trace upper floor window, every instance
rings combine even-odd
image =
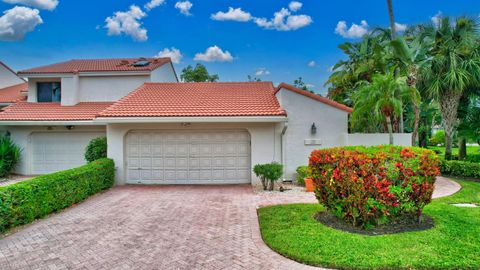
[[[61,100],[61,83],[59,82],[38,82],[37,85],[37,102],[60,102]]]

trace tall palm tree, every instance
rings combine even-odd
[[[438,24],[429,26],[422,27],[421,35],[432,39],[433,43],[430,52],[432,59],[428,69],[427,68],[422,80],[431,96],[437,99],[440,105],[440,110],[442,118],[442,124],[445,131],[445,146],[446,144],[445,157],[447,160],[452,158],[452,138],[457,120],[457,112],[460,100],[464,92],[470,87],[480,84],[480,49],[479,26],[476,20],[464,17],[457,18],[453,24],[448,17],[443,17]]]
[[[408,44],[404,37],[398,37],[394,40],[390,42],[395,56],[400,63],[399,67],[407,77],[407,84],[411,89],[412,94],[411,99],[414,111],[414,122],[412,136],[412,145],[416,145],[418,134],[420,119],[420,113],[421,97],[417,89],[417,84],[418,78],[421,73],[421,71],[427,67],[430,59],[427,54],[430,43],[426,39],[421,42],[419,38],[413,38]]]
[[[394,40],[395,38],[396,32],[396,28],[394,16],[392,0],[387,0],[387,4],[389,16],[390,23],[391,35],[391,39]]]
[[[361,85],[353,97],[355,104],[351,119],[354,126],[361,123],[363,118],[370,117],[373,109],[374,115],[372,116],[385,121],[389,135],[389,144],[394,145],[392,118],[399,115],[402,111],[402,101],[408,96],[410,96],[410,90],[406,83],[406,77],[395,77],[392,71],[385,74],[378,73],[372,76],[372,82],[366,82]]]

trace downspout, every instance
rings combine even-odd
[[[283,179],[284,181],[288,179],[285,179],[286,171],[286,156],[287,154],[285,150],[284,151],[284,146],[285,140],[284,136],[288,128],[288,121],[283,123],[285,124],[284,125],[281,134],[281,162],[284,166],[283,167],[283,175],[284,175]]]

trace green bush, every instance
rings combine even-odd
[[[13,142],[10,137],[6,136],[2,136],[4,137],[0,137],[0,178],[6,177],[11,174],[20,159],[21,149],[15,144]]]
[[[430,145],[434,146],[441,145],[443,146],[445,142],[445,131],[443,130],[439,130],[431,136],[430,141]]]
[[[85,159],[89,162],[102,158],[106,158],[107,156],[107,138],[105,137],[99,137],[91,140],[87,146],[86,149],[85,155]]]
[[[296,181],[298,185],[305,186],[305,178],[308,177],[308,166],[298,166],[296,170],[297,174]]]
[[[440,169],[442,174],[445,174],[454,176],[469,177],[480,178],[480,163],[476,163],[465,161],[452,160],[448,161],[444,160],[440,160]]]
[[[15,226],[29,223],[36,219],[65,208],[77,203],[102,190],[110,188],[114,182],[114,164],[113,160],[107,159],[100,159],[84,166],[51,174],[41,176],[15,184],[3,187],[0,187],[0,233]]]
[[[472,162],[476,163],[480,163],[480,154],[468,154],[464,161]]]
[[[309,165],[316,189],[315,193],[319,203],[323,204],[332,214],[355,226],[366,228],[391,222],[397,219],[412,218],[421,218],[422,208],[429,203],[433,192],[435,179],[439,172],[437,155],[429,150],[413,147],[409,148],[390,146],[376,146],[374,147],[345,147],[317,150],[312,152],[309,161]]]
[[[253,170],[257,177],[261,178],[262,185],[264,190],[273,190],[274,186],[274,182],[276,182],[283,174],[283,165],[280,164],[275,162],[271,162],[273,163],[263,164],[259,164],[255,165]]]

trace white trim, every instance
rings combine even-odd
[[[0,121],[0,125],[3,126],[59,126],[78,125],[106,125],[102,123],[93,122],[95,121],[87,120],[89,121]]]
[[[106,124],[111,123],[170,123],[209,122],[275,122],[286,122],[288,117],[282,116],[242,116],[240,117],[99,117],[93,120],[93,122]]]

